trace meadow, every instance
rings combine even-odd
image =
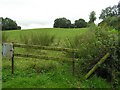
[[[94,74],[89,79],[85,80],[84,77],[87,72],[94,66],[90,66],[86,60],[91,61],[89,60],[93,60],[94,61],[97,57],[97,62],[105,53],[106,52],[103,53],[104,49],[102,49],[99,47],[103,45],[100,42],[94,43],[96,40],[95,31],[89,28],[66,29],[62,28],[41,28],[39,29],[19,30],[3,31],[2,33],[3,37],[2,38],[3,42],[13,42],[15,43],[37,45],[54,47],[71,48],[77,49],[81,50],[74,56],[80,59],[76,62],[75,63],[75,73],[73,76],[72,71],[72,62],[68,62],[63,60],[47,60],[41,59],[29,58],[15,57],[15,72],[12,76],[11,71],[11,60],[7,58],[3,58],[2,63],[2,87],[5,88],[112,88],[111,83],[107,82],[107,80],[97,76],[98,75]],[[59,51],[43,50],[28,48],[15,48],[15,53],[29,54],[31,53],[35,55],[41,55],[52,56],[61,58],[66,57],[72,57],[72,53],[67,53]],[[115,36],[117,35],[117,31],[113,30],[112,29],[109,33],[109,34]],[[96,61],[91,64],[95,65]],[[90,68],[88,70],[87,66],[88,67]],[[97,56],[99,55],[100,57]]]

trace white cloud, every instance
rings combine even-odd
[[[37,27],[35,28],[47,27],[52,27],[55,19],[61,17],[65,17],[69,19],[73,22],[78,19],[80,18],[84,18],[87,22],[89,20],[89,16],[90,12],[94,10],[96,12],[96,16],[99,17],[99,15],[101,12],[101,10],[109,6],[111,6],[117,4],[119,0],[0,0],[0,8],[1,14],[0,12],[0,17],[8,17],[14,20],[16,20],[17,23],[23,27],[21,28],[30,28]],[[99,22],[99,20],[98,18],[96,22]]]

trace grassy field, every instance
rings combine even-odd
[[[44,28],[46,29],[37,29],[23,30],[18,31],[20,30],[18,30],[14,31],[16,30],[11,31],[7,31],[4,33],[8,36],[9,36],[8,42],[20,42],[21,43],[20,39],[20,35],[26,34],[25,35],[29,36],[29,32],[30,34],[32,31],[33,35],[35,33],[42,34],[47,33],[51,35],[55,35],[56,39],[60,39],[61,40],[62,39],[63,41],[66,37],[70,37],[68,38],[73,37],[76,35],[79,35],[87,31],[87,29],[86,28],[78,29],[80,28],[76,29],[64,29],[58,28],[54,29],[48,28]]]
[[[87,80],[84,80],[84,74],[82,74],[82,73],[78,75],[76,73],[73,77],[72,72],[72,63],[70,62],[61,61],[45,60],[40,59],[24,58],[15,57],[15,73],[13,76],[11,73],[11,61],[8,59],[3,58],[2,63],[3,67],[2,72],[3,70],[2,76],[3,82],[2,87],[5,88],[111,88],[110,83],[107,83],[106,80],[99,77],[99,78],[95,75],[91,78]],[[24,43],[24,41],[23,39],[21,40],[20,36],[23,35],[27,36],[29,39],[30,33],[34,34],[36,33],[39,35],[41,35],[46,33],[50,35],[54,35],[55,38],[51,46],[56,47],[64,47],[65,42],[67,38],[71,39],[76,36],[85,34],[88,30],[87,28],[77,29],[56,29],[47,28],[43,29],[38,29],[11,31],[6,31],[1,33],[5,34],[4,38],[3,38],[5,42],[11,42]],[[21,49],[17,48],[15,49],[15,53],[31,53],[37,55],[41,54],[45,54],[47,56],[63,57],[67,57],[66,53],[63,52],[42,50],[34,50],[29,48],[25,49]]]

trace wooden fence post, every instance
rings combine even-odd
[[[13,44],[12,55],[12,60],[11,67],[12,71],[11,69],[13,75],[14,73],[14,44],[12,43]]]
[[[109,51],[105,56],[101,59],[100,60],[89,72],[85,75],[85,79],[86,79],[99,67],[110,55]]]

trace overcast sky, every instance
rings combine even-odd
[[[81,18],[86,19],[84,20],[89,21],[89,16],[90,12],[94,10],[96,13],[97,18],[96,23],[100,22],[99,21],[99,17],[98,19],[100,12],[101,14],[101,10],[109,6],[117,5],[119,1],[120,0],[0,0],[0,17],[8,17],[16,21],[22,28],[22,29],[31,28],[52,28],[53,26],[54,21],[56,18],[65,17],[73,22],[78,19]]]

